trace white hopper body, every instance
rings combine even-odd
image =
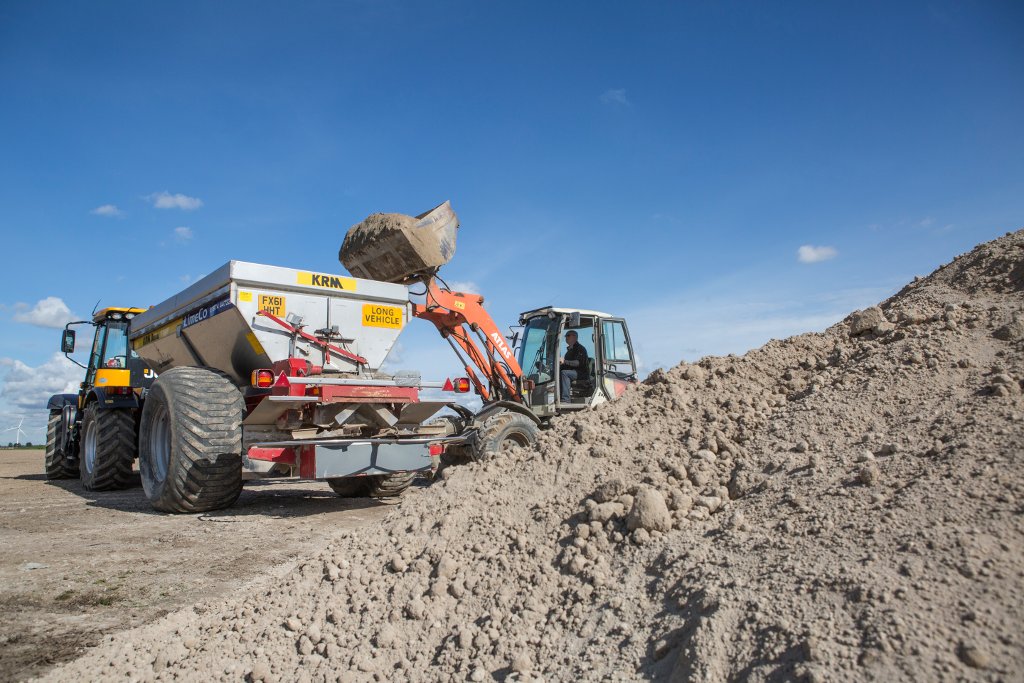
[[[133,349],[157,374],[178,366],[206,366],[226,372],[239,385],[248,385],[252,371],[292,357],[325,367],[323,372],[366,373],[379,369],[410,317],[409,287],[403,285],[232,260],[179,293],[132,319],[129,334]],[[363,365],[337,353],[325,351],[323,345],[293,333],[270,317],[257,313],[265,309],[278,318],[300,324],[306,334],[327,339],[330,344],[367,361]]]

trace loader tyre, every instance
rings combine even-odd
[[[86,406],[81,425],[81,438],[79,464],[80,477],[85,489],[92,491],[118,490],[127,488],[133,484],[132,466],[136,456],[137,448],[134,417],[131,410],[119,409],[101,409],[98,403],[94,402]]]
[[[405,472],[386,475],[380,475],[360,477],[334,478],[327,480],[333,491],[341,497],[372,497],[386,503],[397,502],[398,498],[409,488],[415,476],[414,472]]]
[[[69,479],[78,478],[78,468],[73,465],[73,459],[68,457],[65,452],[65,448],[61,446],[62,436],[61,431],[65,429],[62,423],[62,410],[49,410],[45,456],[45,475],[47,480]]]
[[[487,418],[478,431],[477,439],[473,451],[473,456],[478,460],[486,460],[496,457],[506,449],[517,446],[526,447],[533,445],[539,437],[540,429],[536,422],[525,415],[505,410],[502,410]]]
[[[165,512],[182,513],[201,512],[228,507],[236,501],[242,489],[241,453],[244,401],[241,393],[226,375],[210,368],[179,367],[161,374],[150,389],[141,415],[140,432],[140,470],[144,492],[154,508]]]

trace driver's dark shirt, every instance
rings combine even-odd
[[[574,370],[578,371],[578,376],[581,380],[587,371],[587,361],[588,357],[586,349],[578,342],[569,347],[564,357],[564,361],[561,366],[561,369]],[[576,364],[569,364],[569,361],[576,361]]]

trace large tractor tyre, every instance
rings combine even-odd
[[[79,473],[78,467],[73,464],[73,459],[66,454],[61,442],[64,441],[62,432],[66,429],[63,423],[61,410],[50,410],[47,427],[47,435],[45,453],[45,475],[47,480],[70,479],[77,478]]]
[[[539,437],[540,429],[536,422],[527,416],[516,412],[502,410],[487,418],[478,429],[476,441],[472,453],[474,458],[478,460],[488,460],[497,456],[505,450],[515,446],[526,447],[533,445]]]
[[[334,492],[342,497],[371,497],[387,503],[394,502],[410,487],[415,476],[413,472],[379,475],[360,477],[334,478],[326,480]]]
[[[210,368],[182,367],[163,372],[150,389],[141,415],[140,432],[140,471],[145,494],[155,509],[175,513],[194,513],[229,507],[237,500],[242,488],[242,471],[241,460],[244,401],[241,393],[226,375]]]
[[[82,420],[79,471],[84,488],[91,491],[118,490],[128,488],[133,482],[132,467],[137,447],[134,416],[130,410],[120,409],[103,409],[94,401],[86,407]]]

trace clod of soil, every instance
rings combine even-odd
[[[430,488],[407,498],[380,527],[355,530],[267,589],[170,616],[160,623],[118,635],[85,657],[49,674],[51,681],[105,676],[157,680],[333,680],[338,677],[385,680],[514,679],[829,680],[1012,679],[1024,669],[1024,467],[1024,339],[1005,328],[1024,315],[1024,231],[980,246],[906,288],[867,315],[852,316],[826,331],[772,342],[741,357],[707,358],[654,374],[619,401],[556,422],[536,447],[460,468]]]

